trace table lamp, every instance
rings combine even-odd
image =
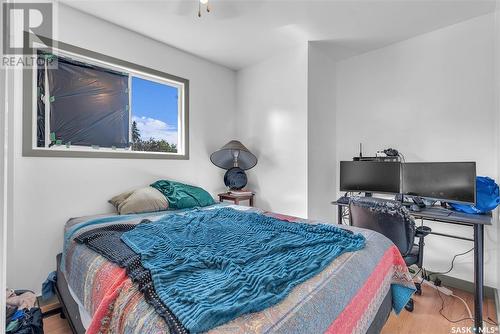
[[[227,170],[224,176],[224,182],[226,186],[232,190],[241,190],[247,183],[247,177],[245,171],[254,167],[257,163],[257,158],[240,142],[236,140],[231,140],[220,149],[211,154],[210,159],[214,165]]]

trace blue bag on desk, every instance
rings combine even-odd
[[[488,177],[484,177],[478,176],[476,179],[476,206],[472,205],[458,204],[450,203],[452,208],[457,211],[474,214],[480,214],[492,211],[500,204],[500,198],[499,187],[494,180]]]

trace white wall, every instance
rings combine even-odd
[[[186,161],[164,160],[54,158],[34,158],[22,157],[21,151],[22,107],[21,101],[22,83],[18,72],[13,90],[16,95],[14,110],[14,191],[12,195],[14,202],[14,216],[9,225],[9,244],[7,276],[8,287],[25,288],[39,292],[48,272],[55,269],[55,255],[62,250],[63,227],[68,218],[104,212],[112,212],[112,207],[106,202],[111,196],[134,187],[147,185],[159,178],[170,178],[202,186],[213,194],[224,188],[222,177],[224,172],[210,163],[209,154],[235,136],[235,72],[197,57],[159,43],[106,22],[60,5],[59,12],[59,39],[64,42],[186,78],[190,80],[190,159]]]
[[[201,185],[214,194],[223,188],[222,171],[210,163],[209,154],[233,137],[237,138],[259,157],[258,165],[248,172],[249,187],[257,192],[256,205],[264,209],[298,216],[333,220],[334,208],[325,203],[335,198],[336,181],[329,174],[338,175],[332,162],[352,158],[361,140],[367,153],[390,146],[398,148],[412,161],[458,160],[476,160],[479,174],[499,176],[496,153],[498,144],[493,72],[493,16],[489,15],[452,26],[341,62],[335,67],[315,45],[297,47],[237,73],[61,5],[59,13],[59,40],[190,79],[190,161],[53,158],[26,158],[21,156],[22,88],[21,76],[17,73],[10,93],[15,92],[15,104],[12,110],[14,137],[13,176],[9,194],[13,201],[13,216],[8,225],[9,251],[7,282],[10,287],[32,289],[38,292],[46,274],[55,268],[55,255],[61,250],[63,225],[68,218],[112,210],[107,201],[113,194],[163,178],[172,178]],[[453,254],[469,249],[470,243],[430,236],[426,250],[426,267],[432,270],[447,269]],[[498,281],[496,275],[497,230],[496,226],[487,229],[486,284],[491,285]],[[454,275],[472,281],[472,257],[458,259]],[[437,232],[451,230],[429,223]],[[463,228],[462,234],[469,236],[470,231]]]
[[[494,13],[495,17],[495,38],[494,42],[495,48],[494,53],[495,79],[495,83],[494,88],[496,97],[495,102],[495,113],[497,117],[496,125],[497,127],[496,131],[496,135],[497,151],[500,147],[500,0],[496,0],[496,9]],[[497,286],[496,284],[497,292],[497,301],[499,301],[500,285],[500,265],[497,265]],[[500,154],[497,158],[497,175],[500,180]],[[497,227],[497,241],[500,240],[500,228]],[[497,306],[497,314],[500,314],[500,308],[498,303]],[[497,209],[497,218],[499,213]]]
[[[257,192],[256,205],[260,208],[302,217],[307,217],[307,45],[304,45],[242,70],[237,74],[237,133],[243,144],[260,158],[256,167],[248,172],[249,183],[247,187]]]
[[[5,293],[7,286],[7,275],[6,271],[8,254],[8,246],[7,241],[11,235],[7,224],[13,220],[13,200],[12,196],[13,182],[13,118],[12,106],[13,100],[12,91],[6,88],[13,86],[14,80],[13,72],[7,69],[1,69],[0,72],[0,101],[1,105],[0,114],[0,157],[2,160],[0,163],[0,187],[1,191],[0,198],[1,202],[0,204],[1,210],[0,226],[1,230],[0,235],[0,254],[2,258],[0,261],[1,278],[0,279],[0,309],[4,309],[5,301]],[[5,314],[0,315],[0,328],[4,328],[5,324]],[[4,25],[0,29],[3,33]]]
[[[495,108],[494,73],[494,16],[490,14],[457,24],[337,63],[337,119],[336,136],[338,160],[348,160],[358,153],[358,143],[363,142],[365,154],[374,154],[377,150],[389,147],[397,148],[405,154],[407,161],[476,161],[478,174],[498,178],[497,157],[498,141],[497,132],[498,112]],[[435,236],[427,237],[424,264],[429,270],[440,271],[448,269],[453,255],[471,248],[473,243]],[[497,282],[497,225],[496,221],[493,226],[486,228],[485,283],[493,287]],[[452,276],[472,281],[472,254],[456,259]],[[428,222],[433,231],[456,233],[469,237],[473,234],[471,228],[451,226]]]
[[[5,145],[6,141],[7,119],[5,113],[0,113],[0,308],[2,311],[5,307],[6,274],[4,269],[6,262],[6,243],[7,237],[6,233],[7,209],[7,198],[6,194],[7,184],[7,163],[6,156],[8,153]],[[8,79],[6,70],[0,67],[0,99],[1,107],[4,111],[7,105],[6,92],[6,84]],[[0,314],[0,328],[5,328],[5,313]],[[3,14],[1,8],[0,10],[0,14]]]
[[[335,110],[336,106],[335,97],[335,84],[336,80],[335,63],[330,56],[315,42],[308,42],[308,104],[307,117],[308,181],[308,218],[330,222],[334,220],[336,209],[330,202],[336,198],[336,176],[337,172],[336,163],[336,145],[334,136],[335,128]]]

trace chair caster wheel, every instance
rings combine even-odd
[[[413,312],[414,308],[414,303],[413,299],[410,299],[406,305],[405,304],[405,309],[409,312]]]
[[[421,285],[420,283],[416,283],[415,285],[416,289],[415,294],[420,296],[421,294],[422,296],[422,290]]]

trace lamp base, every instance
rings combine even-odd
[[[247,178],[246,174],[244,170],[238,167],[233,167],[226,171],[225,175],[224,176],[224,182],[226,186],[232,190],[239,190],[245,187],[247,183]]]

